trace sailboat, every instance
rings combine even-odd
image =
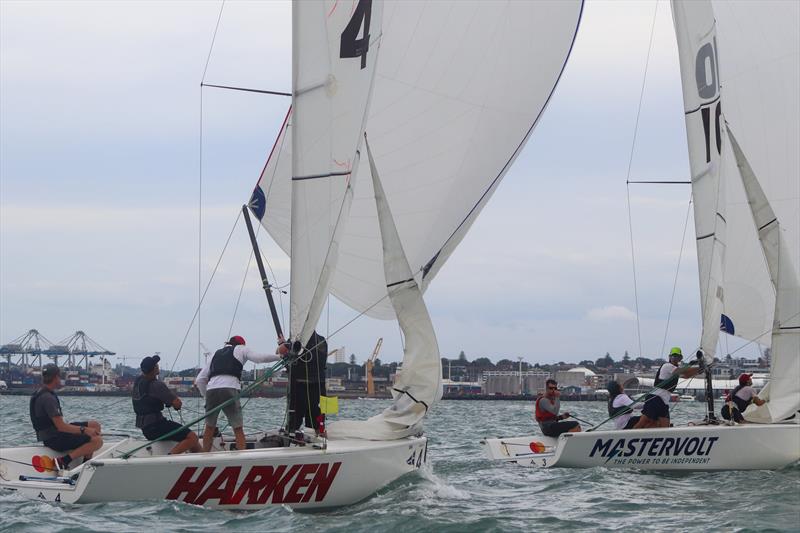
[[[331,293],[361,314],[397,320],[405,340],[401,372],[394,384],[392,405],[367,420],[340,420],[327,425],[327,438],[310,431],[289,446],[266,447],[275,431],[249,438],[247,450],[232,450],[218,438],[211,453],[167,455],[171,444],[130,438],[107,443],[91,460],[63,473],[46,467],[58,453],[39,445],[0,449],[0,486],[40,500],[73,503],[165,499],[212,507],[254,509],[277,503],[301,509],[333,507],[356,503],[399,477],[422,467],[429,455],[423,420],[442,395],[440,356],[435,333],[422,294],[468,230],[527,141],[554,92],[574,42],[583,7],[582,0],[498,3],[493,0],[427,2],[368,0],[293,2],[293,102],[244,213],[247,223],[251,211],[291,259],[291,291],[289,337],[296,355],[300,355],[317,325],[326,299]]]
[[[704,368],[712,364],[720,331],[771,347],[770,383],[761,391],[763,406],[750,405],[743,415],[747,423],[728,425],[715,419],[710,372],[706,372],[708,407],[706,419],[683,427],[628,430],[596,430],[562,435],[557,439],[537,436],[482,440],[487,456],[528,466],[581,468],[597,466],[665,470],[775,469],[800,461],[800,240],[800,109],[797,102],[800,91],[800,4],[793,2],[729,2],[705,0],[672,0],[672,11],[679,51],[694,208],[702,313],[702,331],[698,355]]]

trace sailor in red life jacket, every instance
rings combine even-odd
[[[544,435],[556,438],[563,433],[570,432],[580,432],[581,428],[578,422],[574,421],[561,421],[570,417],[569,411],[559,415],[560,403],[560,394],[558,390],[557,382],[553,379],[546,380],[546,393],[537,399],[535,405],[535,417]]]
[[[745,421],[741,413],[752,403],[761,406],[766,402],[758,397],[752,386],[752,374],[743,373],[738,377],[739,385],[729,393],[725,405],[723,405],[721,412],[722,417],[726,420],[732,420],[737,423],[743,423]]]

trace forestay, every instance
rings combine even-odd
[[[551,97],[569,55],[581,15],[582,1],[501,2],[494,0],[464,2],[456,0],[430,2],[410,1],[386,1],[374,92],[366,127],[399,237],[417,283],[423,291],[459,243],[526,142]],[[338,241],[340,257],[332,272],[332,293],[353,308],[375,317],[390,318],[395,314],[387,295],[378,217],[371,180],[356,182],[350,220]],[[282,129],[253,196],[254,211],[275,240],[297,263],[289,220],[303,219],[290,213],[290,168],[296,134],[286,133],[300,124],[296,115]],[[352,159],[352,171],[367,172],[367,162]],[[298,289],[292,279],[292,294]]]
[[[691,177],[699,273],[702,320],[701,348],[708,362],[712,361],[716,351],[724,300],[723,277],[726,244],[725,181],[720,177],[723,141],[720,134],[721,104],[718,55],[714,16],[710,0],[689,2],[677,1],[672,2],[673,19],[678,43]]]
[[[365,421],[340,421],[329,424],[328,433],[331,438],[355,437],[376,440],[387,440],[401,438],[421,432],[424,415],[442,396],[441,365],[439,349],[432,323],[417,282],[403,250],[370,148],[366,143],[383,247],[383,264],[389,297],[405,340],[404,353],[401,369],[393,385],[393,404],[381,413]]]
[[[316,326],[328,292],[330,277],[337,262],[340,236],[348,217],[359,165],[359,149],[370,100],[381,32],[383,4],[382,0],[361,0],[352,4],[333,0],[322,2],[294,2],[293,7],[293,112],[289,120],[293,150],[291,161],[291,326],[292,338],[305,344]]]

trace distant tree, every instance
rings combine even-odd
[[[624,362],[626,366],[627,365],[630,363],[631,359],[627,350],[624,352],[623,361]]]
[[[489,358],[485,357],[478,357],[470,364],[474,367],[479,368],[493,368],[495,366]]]
[[[352,365],[356,365],[356,358],[355,354],[351,353],[349,360],[351,366]]]
[[[579,364],[580,366],[585,367],[595,366],[595,364],[593,361],[589,360],[581,360]]]
[[[459,361],[464,363],[467,362],[467,358],[465,352],[462,350],[459,355],[458,358]]]
[[[517,363],[508,359],[502,359],[497,363],[496,368],[499,370],[516,370]]]

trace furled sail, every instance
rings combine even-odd
[[[713,11],[710,0],[689,1],[672,1],[673,20],[678,43],[692,188],[697,252],[699,270],[702,329],[700,346],[708,362],[712,361],[716,351],[724,300],[723,277],[726,246],[725,182],[721,177],[721,162],[723,138],[719,131],[722,117],[716,31]]]
[[[772,342],[772,370],[769,383],[759,394],[767,402],[761,406],[751,405],[745,413],[746,420],[757,422],[777,422],[793,416],[800,408],[800,284],[797,272],[792,262],[781,223],[768,201],[751,166],[732,132],[728,129],[730,139],[761,246],[767,263],[770,277],[776,293]]]
[[[291,163],[287,168],[291,170],[291,284],[290,329],[293,339],[305,344],[316,326],[329,290],[329,282],[338,257],[340,236],[348,217],[359,165],[359,150],[370,101],[381,33],[383,4],[382,0],[360,0],[351,4],[333,0],[322,2],[294,2],[293,7],[293,106],[289,120],[292,146]]]
[[[524,145],[552,95],[571,50],[582,10],[582,0],[521,2],[443,0],[435,2],[406,0],[385,2],[380,56],[366,128],[402,246],[418,285],[423,291],[465,234]],[[338,264],[332,266],[332,293],[355,309],[381,319],[396,316],[387,294],[381,237],[372,182],[363,178],[355,186],[350,222],[341,232]],[[295,240],[289,237],[289,221],[297,218],[289,209],[291,165],[296,134],[289,133],[300,124],[295,116],[282,129],[250,203],[272,237],[295,260]],[[352,160],[353,171],[368,172],[367,162]]]
[[[383,264],[389,297],[405,339],[404,352],[401,369],[393,387],[393,404],[379,414],[364,421],[340,421],[329,424],[328,433],[331,438],[353,437],[380,440],[402,438],[420,432],[422,421],[426,413],[442,396],[441,368],[440,355],[434,329],[419,287],[403,250],[370,148],[366,143],[383,247]]]

